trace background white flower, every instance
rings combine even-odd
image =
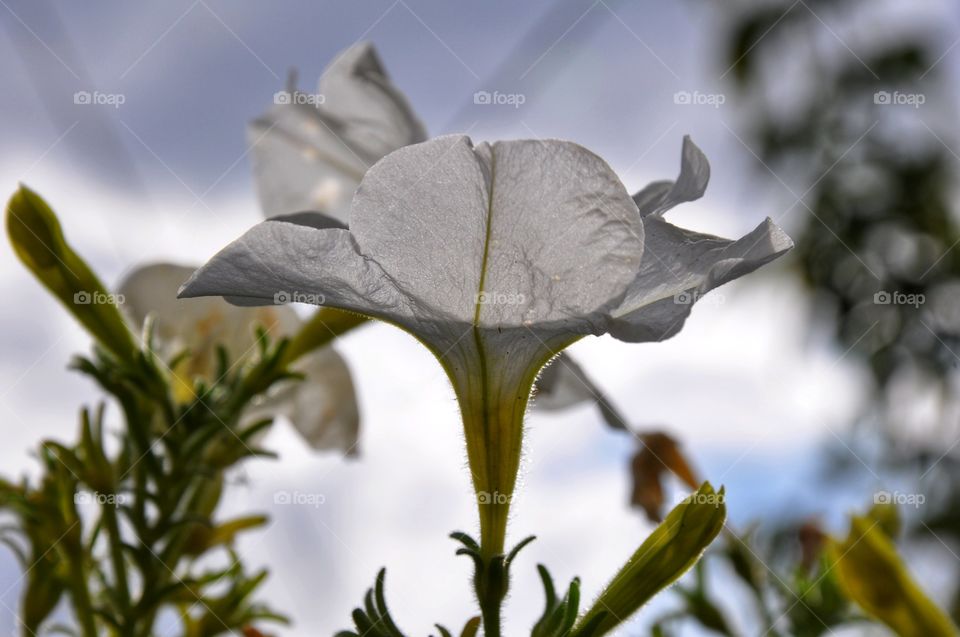
[[[345,50],[325,69],[318,83],[318,93],[311,99],[299,98],[304,94],[292,86],[287,89],[286,98],[250,124],[248,132],[259,199],[264,212],[267,217],[305,211],[320,211],[347,225],[352,196],[366,170],[383,156],[400,147],[426,139],[425,129],[412,111],[404,95],[392,85],[372,44],[363,41]]]
[[[200,299],[176,299],[176,292],[183,279],[195,270],[191,267],[165,263],[158,263],[137,268],[119,286],[125,312],[136,327],[141,327],[149,314],[153,316],[158,344],[167,358],[187,349],[190,355],[174,365],[173,373],[181,380],[176,385],[178,397],[185,400],[191,398],[194,377],[201,377],[212,382],[217,371],[216,351],[219,346],[226,349],[232,365],[256,352],[255,326],[261,325],[273,340],[294,335],[303,323],[291,306],[259,307],[238,307],[215,297]],[[251,421],[268,416],[286,416],[313,449],[341,450],[351,456],[357,452],[359,415],[353,383],[346,362],[331,346],[315,349],[292,364],[292,370],[304,374],[304,380],[285,381],[247,410],[245,418]]]

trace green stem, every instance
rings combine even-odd
[[[94,637],[98,636],[91,599],[89,593],[85,570],[82,563],[84,553],[79,546],[68,556],[69,570],[69,582],[72,604],[84,637]]]
[[[107,532],[115,578],[115,584],[120,604],[120,610],[124,623],[129,620],[129,612],[131,600],[122,546],[122,539],[120,532],[116,509],[116,505],[109,503],[103,504],[103,520]]]
[[[343,334],[360,325],[366,323],[369,319],[361,315],[326,307],[320,307],[291,340],[282,358],[282,365],[285,367],[311,351],[328,344],[338,336]]]

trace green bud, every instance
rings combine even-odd
[[[586,635],[584,629],[591,626],[590,637],[596,637],[607,633],[635,612],[656,594],[674,582],[694,564],[723,528],[726,514],[723,489],[716,493],[709,483],[704,483],[697,491],[672,510],[665,519],[641,545],[578,623],[573,632],[575,636]]]
[[[103,347],[125,362],[133,361],[137,349],[134,340],[114,300],[84,260],[75,253],[66,242],[56,215],[41,197],[22,185],[7,204],[6,225],[9,238],[17,256],[51,293],[60,301]]]
[[[843,541],[831,541],[828,550],[828,557],[842,590],[868,614],[883,622],[902,637],[945,637],[958,635],[958,631],[948,616],[929,599],[911,576],[899,556],[881,521],[873,518],[856,516],[852,518],[850,534]]]

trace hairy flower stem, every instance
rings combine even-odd
[[[523,419],[536,375],[548,357],[547,352],[539,356],[528,365],[518,365],[519,360],[507,358],[490,351],[481,331],[475,329],[474,348],[469,359],[477,364],[468,369],[447,369],[454,386],[462,415],[469,465],[476,495],[480,527],[480,544],[475,585],[486,637],[499,637],[501,633],[501,607],[509,586],[505,557],[506,531],[521,459],[523,432]]]
[[[509,512],[518,472],[521,452],[523,417],[528,397],[521,391],[514,395],[503,396],[495,389],[488,389],[477,395],[461,401],[468,457],[476,494],[480,525],[481,555],[486,559],[503,554]]]

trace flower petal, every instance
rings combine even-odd
[[[518,327],[553,322],[564,323],[568,331],[579,334],[601,332],[599,312],[616,304],[636,271],[643,248],[643,228],[634,204],[613,172],[599,157],[575,144],[553,140],[501,142],[474,147],[467,136],[449,136],[397,150],[369,170],[354,199],[351,228],[361,253],[393,275],[395,285],[419,308],[435,316],[485,327]]]
[[[372,44],[368,42],[361,42],[347,49],[322,73],[319,84],[319,93],[324,96],[322,110],[340,123],[340,133],[344,140],[372,163],[398,148],[426,140],[426,130],[414,113],[406,97],[393,86]]]
[[[679,332],[694,303],[710,290],[746,274],[782,255],[794,245],[789,237],[768,218],[750,233],[736,241],[732,241],[679,228],[654,215],[644,218],[646,241],[643,261],[637,276],[621,306],[615,311],[610,333],[618,339],[631,342],[661,341]]]
[[[404,315],[403,302],[378,266],[360,255],[349,231],[337,228],[319,229],[298,223],[291,217],[273,219],[260,223],[215,255],[207,264],[196,270],[180,289],[179,297],[222,296],[251,305],[266,305],[298,301],[331,306],[385,318],[392,316],[391,307],[398,315]]]
[[[596,403],[604,419],[612,429],[626,430],[625,420],[610,404],[607,398],[580,365],[566,352],[560,352],[549,365],[543,368],[536,382],[534,408],[549,411],[565,409],[581,403],[590,402]]]
[[[313,449],[322,450],[339,450],[349,455],[356,455],[359,430],[359,412],[353,383],[347,363],[333,348],[325,347],[310,353],[297,362],[294,369],[306,375],[306,379],[296,384],[291,397],[293,403],[288,415],[294,426]]]
[[[360,43],[343,52],[322,74],[319,90],[324,102],[317,106],[291,99],[289,103],[278,104],[249,125],[248,135],[252,148],[255,179],[262,208],[268,217],[306,210],[320,210],[345,224],[349,221],[350,200],[366,169],[386,154],[399,147],[424,140],[427,135],[403,95],[392,86],[370,43]],[[304,94],[294,91],[293,98]]]
[[[235,307],[218,298],[178,299],[175,294],[183,281],[192,274],[195,268],[171,263],[156,263],[137,268],[122,281],[118,290],[123,300],[122,307],[133,323],[140,329],[149,314],[154,315],[156,334],[171,350],[187,347],[193,350],[208,350],[216,343],[226,347],[232,356],[242,356],[251,348],[255,340],[252,324],[257,323],[274,332],[274,336],[293,334],[301,323],[293,309],[286,307],[252,309]]]
[[[680,175],[676,181],[661,181],[653,182],[637,193],[633,197],[642,217],[650,215],[660,216],[668,210],[681,203],[693,201],[703,196],[710,178],[710,167],[707,158],[688,136],[684,136],[683,143]]]

